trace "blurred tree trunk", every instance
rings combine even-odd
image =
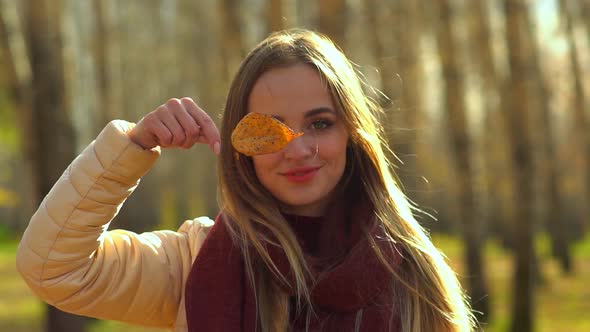
[[[284,29],[285,25],[285,21],[283,4],[283,0],[267,0],[267,5],[266,12],[267,18],[268,32],[276,31]]]
[[[489,229],[488,234],[497,236],[503,248],[512,250],[514,247],[514,230],[515,212],[518,207],[517,202],[515,202],[516,192],[514,171],[511,156],[510,140],[507,136],[509,124],[505,123],[503,115],[500,113],[505,109],[501,109],[494,112],[486,114],[484,147],[486,156],[486,184],[488,187],[486,213],[486,223]]]
[[[175,64],[172,68],[168,68],[162,79],[163,87],[166,91],[162,97],[163,101],[170,97],[192,97],[201,107],[206,94],[203,93],[201,85],[205,77],[211,83],[216,76],[204,73],[201,69],[204,50],[203,45],[207,45],[207,49],[211,48],[210,44],[200,40],[200,36],[206,34],[211,27],[202,14],[214,12],[213,8],[205,8],[205,3],[186,0],[177,0],[174,7],[170,9],[163,24],[168,27],[168,35],[159,38],[165,40],[164,46],[171,49],[167,56],[159,60],[158,67],[169,67],[170,62]],[[174,149],[166,159],[165,171],[161,172],[162,184],[159,190],[160,214],[160,222],[159,227],[165,229],[176,229],[183,220],[191,219],[197,216],[191,214],[190,198],[191,191],[198,190],[202,187],[198,182],[201,177],[197,176],[206,162],[202,160],[202,154],[198,154],[181,149]],[[186,171],[189,164],[191,172]]]
[[[550,163],[554,162],[546,145],[551,143],[551,137],[550,126],[544,126],[543,111],[549,112],[549,99],[538,59],[539,55],[533,30],[534,29],[525,1],[522,5],[524,9],[518,14],[520,34],[519,38],[524,56],[526,60],[526,66],[519,69],[518,75],[522,76],[525,81],[526,93],[526,116],[521,117],[526,121],[525,128],[528,132],[520,134],[528,139],[528,152],[532,164],[530,172],[526,172],[531,189],[530,209],[527,221],[531,233],[531,255],[529,261],[533,291],[536,284],[545,282],[545,278],[537,255],[535,251],[534,241],[536,226],[541,224],[547,218],[548,209],[560,210],[557,201],[546,202],[547,199],[554,198],[559,196],[557,191],[549,192],[551,188],[551,182],[557,179],[550,173]],[[513,169],[512,182],[514,209],[510,221],[510,226],[504,225],[513,234],[510,238],[509,248],[516,252],[519,250],[519,237],[523,230],[518,228],[523,227],[520,216],[523,212],[521,206],[522,202],[519,198],[522,188],[517,188],[522,183],[518,169]],[[514,112],[514,74],[511,66],[507,78],[503,81],[501,105],[510,143],[515,139],[511,133],[515,130],[514,115],[508,112]],[[511,164],[515,166],[515,154],[517,150],[514,145],[509,144]],[[508,54],[508,59],[512,55]]]
[[[333,42],[337,44],[340,48],[345,49],[347,20],[346,19],[347,14],[346,1],[344,0],[323,0],[318,2],[318,8],[319,20],[318,24],[320,32],[325,34],[331,38]]]
[[[590,189],[590,129],[584,92],[583,81],[581,76],[584,72],[580,65],[579,53],[574,32],[574,19],[573,15],[575,8],[573,8],[574,2],[561,0],[559,2],[561,16],[565,24],[566,32],[566,36],[568,43],[568,51],[570,66],[570,72],[569,77],[573,83],[574,87],[573,96],[574,96],[572,108],[573,108],[573,125],[574,141],[578,143],[579,154],[576,158],[582,159],[582,169],[585,174],[580,174],[585,180],[585,185],[582,186],[582,204],[585,205],[590,201],[588,193]],[[573,233],[578,239],[582,238],[585,232],[585,223],[589,217],[585,215],[578,218],[585,219],[578,222],[577,228]],[[587,39],[590,41],[590,32]]]
[[[33,170],[33,163],[35,159],[36,143],[29,134],[33,131],[32,122],[31,83],[32,85],[30,62],[28,56],[25,42],[26,38],[20,21],[17,7],[13,1],[1,0],[0,5],[0,50],[4,64],[1,69],[6,75],[7,88],[14,103],[18,124],[21,129],[22,156],[28,181],[24,181],[27,187],[26,192],[36,192],[39,187],[39,178]],[[23,204],[28,214],[30,210],[34,211],[40,202],[29,194]]]
[[[413,199],[411,193],[418,191],[417,159],[416,161],[418,138],[417,133],[423,109],[422,103],[423,97],[421,93],[423,82],[422,66],[420,53],[421,39],[421,24],[422,18],[419,12],[419,3],[414,0],[393,1],[392,20],[384,22],[387,27],[389,22],[397,22],[393,26],[393,49],[398,50],[395,54],[395,67],[400,76],[388,72],[389,80],[394,79],[398,82],[400,87],[399,96],[399,105],[402,121],[401,125],[402,129],[396,136],[397,141],[395,150],[404,165],[400,169],[400,176],[408,195]],[[379,6],[374,9],[379,11]]]
[[[590,41],[590,1],[580,1],[581,9],[581,16],[582,20],[581,20],[584,24],[585,26],[587,39],[589,39]]]
[[[94,9],[95,21],[95,36],[93,46],[93,54],[95,70],[96,74],[98,103],[97,108],[99,111],[99,122],[98,127],[104,127],[107,123],[116,118],[116,108],[111,91],[109,82],[113,80],[109,74],[108,65],[109,67],[109,56],[110,36],[112,29],[106,7],[107,5],[104,0],[94,0],[92,4]]]
[[[5,0],[0,0],[0,50],[4,64],[3,70],[5,74],[11,96],[19,103],[30,101],[31,77],[31,70],[26,47],[24,33],[22,30],[18,9],[14,2]],[[29,125],[31,121],[29,117],[21,117],[30,112],[30,106],[25,108],[22,104],[23,111],[18,114],[22,125]]]
[[[94,56],[94,63],[97,81],[96,85],[98,90],[97,94],[101,100],[99,102],[99,118],[103,126],[110,121],[117,118],[125,118],[129,120],[137,120],[129,118],[128,110],[125,109],[124,97],[125,93],[124,83],[125,81],[124,75],[128,72],[124,66],[123,49],[126,44],[124,40],[124,35],[122,27],[123,21],[120,16],[125,15],[124,4],[116,0],[96,0],[91,4],[94,8],[95,24],[93,42],[91,45]]]
[[[38,182],[33,176],[32,160],[33,142],[27,135],[31,130],[31,81],[30,64],[28,58],[22,26],[15,3],[11,1],[0,0],[0,51],[1,65],[0,72],[4,73],[1,88],[6,90],[10,99],[19,131],[20,155],[9,162],[12,178],[8,184],[9,188],[13,188],[18,196],[15,207],[6,210],[7,214],[0,217],[6,220],[12,220],[10,227],[20,233],[26,228],[28,219],[37,207],[38,203],[33,196],[36,187],[33,182]]]
[[[210,79],[200,81],[200,91],[205,109],[218,125],[221,118],[221,113],[225,106],[226,93],[231,82],[225,77],[217,75],[225,65],[222,57],[223,51],[223,42],[220,31],[223,31],[223,27],[216,24],[217,18],[207,15],[207,11],[203,11],[202,16],[202,20],[210,23],[206,24],[212,29],[201,35],[201,39],[200,43],[206,43],[211,46],[203,54],[202,50],[196,49],[194,51],[203,57],[203,61],[200,62],[198,70],[202,78],[206,77]],[[210,150],[208,146],[204,146],[199,156],[195,155],[195,163],[202,166],[201,176],[199,180],[198,192],[193,187],[190,195],[192,213],[198,213],[205,214],[212,217],[218,214],[219,208],[216,195],[217,181],[217,157]],[[196,8],[201,6],[199,4],[195,4]],[[235,37],[241,38],[241,35]],[[243,43],[240,39],[239,43]]]
[[[452,25],[455,20],[454,10],[449,0],[439,0],[437,10],[438,18],[436,35],[444,82],[445,111],[447,112],[447,124],[451,141],[451,148],[453,153],[458,176],[459,215],[463,229],[463,235],[465,243],[465,258],[469,279],[469,294],[472,301],[472,306],[477,312],[481,313],[484,320],[489,311],[489,295],[484,268],[482,261],[482,246],[484,238],[482,232],[480,218],[476,218],[476,211],[474,198],[475,194],[473,186],[474,173],[471,158],[472,148],[465,108],[465,86],[463,75],[459,67],[459,49],[457,40],[452,31]]]
[[[400,156],[402,152],[398,151],[397,143],[401,125],[399,125],[399,105],[398,101],[400,92],[396,88],[395,81],[399,79],[398,69],[395,60],[396,54],[401,48],[394,47],[394,37],[392,33],[392,29],[383,22],[391,22],[393,18],[391,5],[382,3],[380,0],[364,0],[364,13],[366,17],[368,32],[366,36],[369,40],[369,44],[376,61],[378,68],[380,83],[380,90],[381,94],[377,93],[374,97],[379,105],[385,111],[382,122],[387,140],[397,159],[401,162]],[[399,185],[405,185],[406,181],[402,177]]]
[[[236,0],[224,0],[219,2],[218,9],[218,13],[220,21],[221,33],[220,37],[222,45],[221,49],[223,58],[225,59],[224,64],[225,77],[227,81],[231,81],[241,62],[245,54],[245,48],[243,43],[243,39],[241,31],[241,22],[239,12],[239,2]]]
[[[29,57],[31,65],[32,81],[32,131],[27,134],[36,142],[33,152],[33,164],[34,172],[38,177],[36,192],[36,198],[39,203],[76,155],[74,130],[67,107],[66,98],[60,29],[61,13],[61,4],[44,0],[29,0],[25,2],[26,34],[28,41]],[[46,330],[50,332],[76,332],[85,331],[86,319],[62,312],[49,305]]]
[[[513,289],[513,301],[511,331],[516,332],[528,332],[533,331],[534,303],[534,245],[533,198],[534,166],[530,130],[532,109],[530,92],[533,85],[530,61],[532,51],[531,40],[526,38],[524,31],[526,22],[523,15],[527,15],[527,8],[523,0],[504,0],[504,12],[506,16],[506,35],[510,77],[508,86],[509,107],[505,110],[508,121],[512,152],[512,159],[515,171],[517,207],[515,225],[515,269]]]
[[[501,115],[501,110],[506,109],[507,105],[506,98],[500,98],[500,90],[502,78],[495,66],[492,45],[490,14],[486,3],[481,1],[468,1],[469,38],[471,45],[472,58],[482,84],[481,88],[484,117],[485,117],[483,151],[477,151],[483,153],[484,165],[483,185],[485,192],[484,196],[485,204],[482,209],[486,210],[482,213],[483,223],[489,228],[493,228],[501,237],[504,244],[510,244],[512,248],[511,216],[509,212],[513,210],[508,204],[512,202],[513,192],[513,175],[508,164],[507,151],[509,143],[505,137],[507,125]]]
[[[390,4],[383,4],[376,0],[364,0],[364,7],[368,24],[370,43],[377,62],[380,78],[382,95],[376,96],[379,103],[387,113],[383,122],[388,138],[389,144],[402,164],[396,172],[407,194],[412,200],[417,201],[416,193],[419,189],[417,163],[416,157],[418,140],[417,133],[423,110],[421,88],[423,81],[422,63],[420,53],[420,42],[422,29],[418,23],[421,19],[417,2],[410,0],[397,1]],[[399,22],[391,28],[389,22]]]
[[[91,45],[94,40],[95,18],[94,7],[92,1],[62,0],[62,15],[61,19],[62,41],[62,50],[64,65],[64,78],[66,90],[68,94],[68,106],[71,111],[71,120],[76,131],[77,147],[82,147],[92,141],[103,127],[99,114],[101,110],[100,104],[101,100],[98,87],[94,53]]]
[[[540,66],[538,42],[535,35],[536,27],[529,11],[525,11],[522,16],[523,22],[523,36],[530,50],[529,61],[529,92],[529,121],[532,128],[539,128],[529,131],[533,156],[533,166],[537,180],[533,182],[533,193],[536,194],[532,219],[536,221],[532,226],[534,238],[535,225],[542,224],[549,219],[561,217],[560,200],[557,183],[554,153],[552,146],[553,140],[553,131],[549,122],[550,112],[549,108],[550,102],[550,95]],[[533,254],[532,258],[533,276],[535,282],[543,284],[546,280],[540,267],[539,258],[534,251],[534,241],[533,239]],[[566,225],[562,224],[561,228],[566,229]]]
[[[106,17],[114,17],[114,24],[117,28],[113,33],[108,35],[110,46],[117,47],[113,50],[107,48],[106,52],[116,55],[106,59],[114,61],[109,64],[111,78],[110,87],[114,100],[121,111],[117,114],[123,119],[133,122],[137,122],[145,115],[164,102],[161,97],[160,70],[154,70],[156,61],[167,51],[166,47],[161,47],[163,42],[157,38],[159,31],[164,28],[160,24],[161,8],[133,1],[124,2],[120,1],[105,0]],[[138,232],[151,231],[158,225],[160,213],[159,193],[162,187],[160,178],[157,171],[166,162],[164,158],[164,163],[160,162],[155,169],[142,179],[141,184],[126,201],[111,226]],[[146,56],[145,50],[155,50],[159,50]],[[150,30],[145,29],[150,26]]]
[[[528,15],[523,16],[527,20],[526,25],[527,38],[531,40],[534,49],[532,53],[532,64],[534,68],[536,87],[535,92],[538,97],[533,99],[537,101],[537,108],[541,112],[539,122],[540,125],[536,137],[544,151],[540,165],[543,181],[546,185],[546,190],[547,194],[544,199],[546,208],[546,216],[544,221],[547,226],[551,240],[552,249],[552,253],[559,261],[563,271],[568,272],[572,272],[572,262],[569,245],[568,233],[569,225],[566,218],[563,219],[561,199],[559,192],[559,183],[557,167],[557,155],[555,149],[555,130],[552,126],[550,107],[550,92],[541,69],[541,65],[539,59],[539,50],[538,43],[533,32],[536,30],[536,26]]]
[[[391,6],[379,3],[379,0],[364,0],[364,9],[367,17],[368,27],[367,37],[370,38],[370,45],[377,61],[381,83],[380,89],[384,96],[377,96],[379,104],[385,108],[389,107],[393,104],[395,91],[394,84],[394,79],[398,77],[397,72],[393,58],[395,57],[394,50],[397,50],[393,46],[394,39],[389,26],[384,29],[384,22],[390,22],[393,18]],[[387,112],[388,118],[385,126],[389,125],[389,118],[392,112]]]

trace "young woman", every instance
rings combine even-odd
[[[134,124],[119,120],[111,122],[68,168],[34,214],[20,244],[17,260],[17,267],[33,291],[50,304],[73,313],[183,331],[472,331],[473,319],[456,276],[413,217],[408,202],[396,184],[387,159],[376,107],[363,92],[361,83],[350,62],[326,37],[306,30],[288,30],[271,35],[248,54],[229,89],[220,135],[210,117],[189,98],[172,99]],[[205,217],[185,222],[177,232],[164,231],[136,234],[121,230],[107,231],[110,221],[159,156],[160,148],[180,147],[189,148],[196,143],[209,144],[218,155],[220,212],[214,222]],[[250,121],[251,114],[278,124],[292,135],[287,141],[276,143],[285,136],[270,134],[272,125]],[[250,128],[249,149],[239,148],[240,126]]]

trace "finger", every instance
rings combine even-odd
[[[176,118],[173,114],[175,112],[179,112],[178,108],[183,108],[177,100],[171,99],[166,103],[164,108],[158,113],[158,117],[162,122],[169,130],[172,134],[172,139],[169,146],[175,147],[182,146],[186,140],[186,136],[184,131],[182,127]]]
[[[150,137],[145,137],[145,141],[150,141],[153,139],[157,145],[164,147],[170,146],[172,139],[172,134],[169,129],[165,126],[155,113],[150,116],[146,117],[145,122],[145,126],[148,130],[144,133]],[[165,107],[164,105],[159,107]]]
[[[177,106],[175,101],[175,105],[172,109],[172,113],[184,131],[186,138],[182,145],[183,148],[190,148],[198,141],[201,130],[195,119],[191,116],[184,106],[181,104],[179,100],[176,100],[178,104]]]
[[[132,141],[140,146],[145,149],[151,149],[159,144],[158,140],[151,127],[150,120],[153,117],[149,115],[140,120],[129,132],[128,135]]]
[[[181,99],[182,103],[191,116],[194,118],[197,123],[201,128],[201,136],[204,136],[204,140],[200,137],[198,141],[200,142],[209,144],[215,153],[218,153],[220,144],[220,135],[216,125],[209,115],[198,106],[191,98],[186,97]]]

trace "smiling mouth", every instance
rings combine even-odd
[[[285,176],[288,181],[294,183],[302,183],[310,181],[314,178],[318,171],[321,167],[314,167],[312,168],[305,168],[297,169],[281,174],[281,175]]]

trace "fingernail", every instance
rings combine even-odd
[[[218,155],[220,154],[220,143],[218,142],[216,142],[213,147],[214,153]]]

